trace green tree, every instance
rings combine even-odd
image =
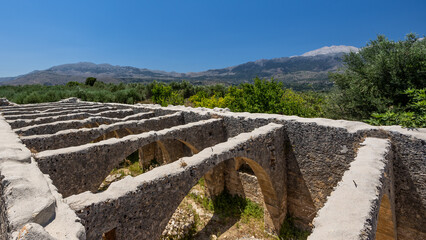
[[[152,99],[154,102],[159,104],[163,106],[166,106],[170,104],[175,105],[183,105],[184,101],[183,97],[177,92],[172,90],[172,88],[170,85],[166,85],[162,83],[156,83],[152,88]]]
[[[94,86],[94,85],[97,80],[96,78],[92,77],[88,77],[87,79],[86,77],[85,85]]]
[[[80,85],[80,83],[75,81],[71,81],[67,83],[66,86],[69,87],[75,87]]]
[[[418,127],[422,128],[426,127],[426,88],[424,89],[408,89],[405,93],[410,99],[409,103],[403,111],[388,110],[386,113],[378,114],[380,113],[373,113],[371,118],[365,122],[375,125],[400,125],[413,128]]]
[[[426,41],[418,38],[415,34],[408,34],[404,41],[389,41],[385,36],[379,35],[376,40],[371,41],[357,53],[350,53],[344,57],[344,68],[343,72],[331,73],[330,77],[335,83],[337,89],[329,104],[334,104],[335,116],[359,120],[364,119],[368,119],[372,113],[383,113],[391,109],[401,109],[408,104],[410,99],[406,93],[406,89],[421,89],[426,87]]]

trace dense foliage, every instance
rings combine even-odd
[[[419,91],[424,91],[426,87],[426,41],[418,38],[413,34],[407,34],[405,41],[390,41],[383,36],[379,36],[376,40],[371,41],[357,53],[351,53],[345,56],[344,61],[345,71],[330,74],[331,79],[334,80],[337,90],[333,97],[334,109],[337,116],[342,116],[346,118],[358,120],[367,119],[372,116],[379,121],[370,121],[371,123],[384,124],[401,124],[404,122],[411,125],[406,119],[414,117],[416,115],[423,118],[419,123],[414,124],[415,126],[424,125],[425,112],[420,109],[415,109],[416,102],[421,101],[421,95]],[[398,115],[406,120],[401,121],[390,121],[390,119],[400,119],[394,115]]]
[[[69,82],[66,86],[61,85],[51,86],[36,85],[14,86],[0,86],[0,96],[8,98],[11,101],[21,104],[31,103],[50,102],[70,97],[77,97],[83,100],[101,102],[113,102],[128,103],[132,104],[146,99],[148,88],[147,86],[136,84],[120,84],[116,85],[112,84],[106,84],[98,81],[92,86],[83,84],[76,82]]]
[[[229,108],[233,111],[262,112],[304,116],[305,117],[322,116],[322,97],[315,93],[299,93],[295,92],[290,89],[284,89],[281,83],[273,80],[269,81],[256,78],[254,84],[242,84],[238,86],[227,87],[222,85],[195,86],[187,82],[175,82],[168,84],[156,82],[148,84],[106,84],[99,81],[95,81],[93,86],[76,82],[70,82],[64,86],[48,86],[36,85],[14,86],[0,86],[0,96],[5,97],[14,102],[19,103],[36,103],[57,101],[64,98],[75,97],[88,101],[129,103],[130,104],[141,102],[151,102],[160,104],[165,107],[170,104],[175,105],[187,105],[197,107],[206,107],[210,108],[219,107]]]
[[[86,77],[85,85],[93,86],[97,80],[96,78],[92,77],[88,77],[87,79]]]
[[[408,97],[410,99],[408,104],[401,110],[391,109],[383,113],[373,113],[372,118],[366,121],[367,122],[374,125],[400,125],[413,128],[418,127],[426,127],[426,88],[422,89],[409,89],[404,92]]]
[[[226,107],[235,112],[270,113],[275,113],[289,115],[296,115],[306,117],[314,117],[323,115],[322,106],[322,98],[317,94],[311,92],[307,93],[297,93],[290,89],[284,89],[282,83],[274,80],[269,81],[256,78],[253,84],[244,83],[236,87],[230,87],[227,92],[223,97],[219,96],[217,92],[209,97],[203,92],[199,92],[188,99],[197,107],[207,107],[211,108],[218,107]]]

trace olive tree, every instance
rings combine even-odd
[[[334,82],[337,89],[332,99],[331,103],[335,105],[335,109],[341,117],[360,120],[361,119],[367,119],[374,113],[383,113],[393,109],[403,109],[410,101],[410,97],[407,93],[407,89],[422,89],[426,87],[426,41],[412,33],[405,36],[405,40],[399,41],[390,41],[384,35],[379,35],[376,39],[371,41],[357,53],[353,52],[344,56],[344,67],[342,71],[330,74],[330,77]]]

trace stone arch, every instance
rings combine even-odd
[[[278,198],[269,175],[259,163],[247,157],[235,157],[231,163],[232,167],[227,169],[225,184],[227,190],[234,194],[251,199],[264,207],[267,211],[264,212],[264,216],[265,230],[272,232],[279,230],[280,225],[274,225],[274,222],[271,217],[270,213],[275,213],[280,211],[276,205],[280,202]],[[287,206],[287,203],[283,204]]]
[[[245,151],[241,149],[227,159],[223,159],[215,165],[201,172],[197,172],[190,180],[191,184],[186,186],[185,187],[179,197],[173,205],[172,210],[168,212],[168,216],[166,216],[167,221],[160,227],[164,228],[174,212],[182,201],[184,197],[188,194],[192,187],[196,185],[201,177],[211,174],[213,170],[228,161],[236,159],[246,161],[253,170],[256,176],[259,180],[259,184],[262,191],[266,209],[268,213],[267,217],[270,217],[268,224],[272,227],[270,230],[278,232],[285,217],[287,212],[286,205],[286,183],[285,171],[278,171],[285,169],[285,159],[284,152],[280,152],[268,155],[263,155],[262,159],[258,158],[262,155],[258,152],[272,152],[264,145],[258,143],[256,147],[257,151]],[[269,165],[272,161],[275,166],[275,158],[270,158],[272,157],[282,158],[277,161],[282,164],[280,167],[276,166],[272,169]],[[275,171],[272,173],[278,181],[273,182],[271,174],[270,170]]]
[[[178,139],[174,139],[165,139],[156,141],[148,144],[139,148],[139,156],[141,163],[145,166],[149,165],[151,161],[155,158],[159,164],[164,165],[162,164],[167,164],[175,161],[182,157],[190,156],[199,152],[193,145],[185,141]]]
[[[99,142],[105,140],[112,138],[121,138],[130,135],[135,134],[139,134],[143,132],[145,132],[144,131],[137,129],[122,128],[118,128],[118,129],[108,131],[95,138],[92,138],[91,141],[93,143]],[[102,124],[96,123],[97,124],[97,128],[98,127]],[[106,123],[101,123],[104,124]]]
[[[95,194],[87,192],[79,195],[69,197],[67,201],[85,223],[87,237],[94,239],[100,237],[99,233],[104,233],[117,226],[117,235],[119,239],[129,235],[141,239],[157,239],[161,234],[182,200],[205,174],[220,164],[236,157],[250,159],[258,165],[253,164],[259,175],[266,176],[267,183],[261,185],[266,186],[262,191],[269,196],[267,209],[271,217],[272,224],[277,232],[285,218],[287,211],[286,199],[287,192],[286,158],[283,146],[286,141],[284,128],[274,123],[258,129],[250,134],[241,134],[238,138],[217,144],[210,148],[205,148],[197,154],[154,169],[147,173],[134,178],[128,177],[111,185],[105,192]],[[126,186],[132,186],[132,191],[122,191]],[[137,210],[132,208],[120,207],[119,206],[139,206]],[[173,134],[170,138],[183,135]],[[150,140],[158,140],[158,137],[154,137]],[[150,142],[145,139],[145,143]]]
[[[193,145],[185,141],[178,139],[165,139],[160,141],[160,140],[149,143],[137,149],[129,155],[123,158],[123,162],[117,163],[117,166],[123,164],[126,159],[130,160],[129,156],[137,154],[140,167],[144,173],[160,165],[168,164],[178,160],[183,157],[191,156],[199,152]],[[101,188],[105,190],[105,187]]]
[[[223,127],[221,119],[211,119],[192,123],[186,125],[158,131],[153,131],[141,134],[131,135],[118,139],[113,138],[99,142],[78,147],[71,147],[66,150],[55,150],[45,151],[35,155],[35,158],[44,174],[49,174],[53,182],[58,189],[65,197],[87,191],[96,192],[104,179],[109,175],[111,170],[121,162],[126,157],[141,147],[153,142],[171,139],[177,139],[183,141],[194,149],[203,149],[207,147],[213,146],[224,141],[224,131],[219,131]],[[205,137],[206,133],[209,129],[217,129],[216,133],[209,137]],[[56,171],[59,166],[67,171]]]
[[[182,143],[182,146],[186,146],[191,152],[191,155],[195,154],[200,151],[191,144],[186,141],[179,139],[166,139],[164,140],[159,140],[145,145],[135,150],[138,151],[140,165],[143,166],[150,165],[152,158],[144,159],[144,155],[148,155],[145,153],[153,151],[153,158],[157,160],[161,164],[167,164],[177,160],[181,157],[188,155],[189,154],[181,153],[172,157],[168,150],[171,141]],[[95,139],[91,142],[98,142],[112,138],[121,138],[130,135],[139,134],[147,131],[144,129],[130,128],[126,127],[110,131]],[[155,153],[158,148],[160,152]]]
[[[253,160],[249,158],[243,157],[241,157],[242,160],[250,166],[257,178],[264,197],[265,204],[269,205],[274,203],[278,201],[278,199],[273,186],[271,180],[269,176],[263,168],[263,167]]]
[[[192,154],[196,154],[200,151],[195,147],[193,147],[195,146],[191,144],[186,141],[179,139],[175,139],[181,142],[189,148],[192,152]]]
[[[139,164],[144,172],[150,168],[150,166],[152,170],[152,164],[161,165],[168,164],[178,160],[183,157],[191,156],[198,153],[199,151],[194,145],[186,141],[179,139],[164,139],[149,143],[137,149],[129,155],[123,158],[122,162],[117,164],[122,164],[126,158],[128,160],[128,156],[132,155],[137,152],[139,159]],[[117,138],[124,137],[117,131],[112,131],[108,134],[114,134]],[[130,134],[133,134],[133,132],[127,128],[124,129]],[[107,136],[103,136],[104,140]],[[180,150],[183,150],[179,152],[175,152]],[[180,146],[172,146],[175,145],[180,145]],[[108,138],[115,137],[112,136]],[[170,148],[172,148],[170,152]],[[185,149],[178,149],[183,148]]]

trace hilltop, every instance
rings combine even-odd
[[[138,68],[130,66],[116,66],[108,64],[98,64],[87,62],[83,62],[54,66],[45,70],[34,71],[20,76],[8,78],[2,78],[0,84],[7,85],[21,85],[32,84],[55,85],[65,84],[70,81],[82,82],[88,77],[96,77],[100,81],[116,83],[122,82],[126,83],[133,82],[145,82],[156,80],[168,82],[168,81],[187,80],[196,84],[205,83],[209,84],[216,83],[237,84],[245,82],[251,82],[253,78],[257,77],[262,78],[274,78],[283,82],[287,85],[301,85],[314,84],[326,86],[332,84],[328,82],[328,72],[335,71],[342,66],[342,56],[350,51],[357,52],[358,48],[350,46],[333,46],[322,48],[305,53],[299,56],[284,57],[271,59],[262,59],[245,63],[238,65],[220,69],[215,69],[199,72],[180,73],[174,72],[169,72],[144,68]]]

